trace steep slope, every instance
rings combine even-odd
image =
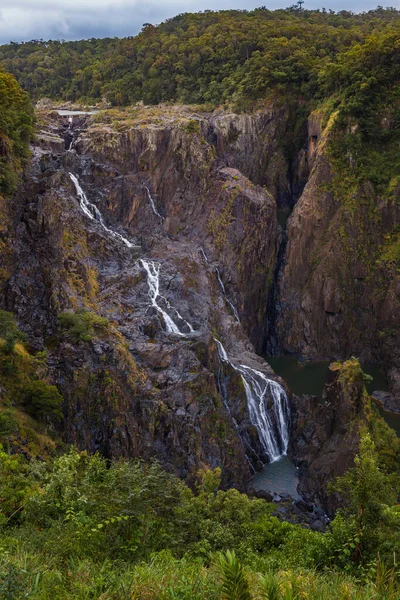
[[[191,481],[200,465],[223,466],[224,484],[243,488],[251,473],[250,465],[269,459],[247,405],[245,378],[250,386],[256,386],[252,369],[276,380],[269,366],[255,354],[248,336],[257,343],[265,318],[266,298],[278,242],[275,199],[217,156],[214,146],[206,141],[213,127],[209,120],[190,111],[161,108],[139,110],[129,121],[108,123],[115,115],[76,119],[73,125],[73,150],[64,150],[72,135],[67,120],[54,113],[42,115],[37,144],[33,149],[32,161],[17,199],[13,273],[7,284],[5,307],[14,313],[35,349],[47,348],[52,378],[64,396],[64,419],[61,428],[65,440],[92,451],[98,450],[108,457],[125,456],[157,457],[166,466]],[[233,363],[244,364],[249,371],[239,377],[233,365],[222,366],[215,339],[222,341]]]
[[[347,173],[341,169],[332,153],[332,142],[335,138],[334,116],[324,128],[321,126],[322,114],[314,114],[309,121],[309,162],[312,168],[310,177],[288,223],[288,242],[283,269],[280,276],[280,307],[277,322],[277,335],[283,350],[307,359],[359,357],[362,361],[376,363],[386,370],[394,394],[399,395],[400,356],[399,351],[400,282],[398,269],[399,243],[398,230],[400,222],[399,200],[400,190],[395,177],[389,184],[389,191],[379,193],[367,179],[360,183],[352,182],[352,172],[356,170],[349,155],[347,159]]]

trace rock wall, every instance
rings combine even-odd
[[[212,128],[207,120],[195,115],[165,115],[152,121],[119,128],[81,118],[72,127],[73,148],[69,151],[71,132],[66,121],[50,112],[33,149],[32,160],[15,203],[15,225],[14,261],[1,304],[15,314],[34,348],[47,350],[51,381],[58,385],[65,399],[64,418],[61,429],[65,441],[110,457],[125,456],[156,457],[168,468],[193,483],[198,469],[204,465],[223,468],[223,485],[244,488],[251,475],[250,462],[257,463],[261,454],[257,433],[250,423],[243,384],[240,378],[229,396],[234,422],[219,388],[220,363],[214,338],[220,338],[232,358],[275,377],[269,366],[255,354],[252,342],[261,343],[268,291],[278,243],[275,198],[232,166],[227,166],[206,138]],[[85,309],[108,320],[109,326],[82,335],[59,325],[58,314]],[[159,303],[181,328],[182,334],[168,333],[163,317],[152,301],[148,276],[142,259],[159,269]],[[77,177],[88,199],[103,215],[103,224],[84,213],[71,174]],[[250,439],[255,448],[247,450],[242,439]],[[123,235],[128,245],[110,232]]]
[[[157,457],[169,469],[193,482],[200,466],[223,467],[223,483],[244,489],[254,467],[265,459],[257,431],[250,421],[242,378],[219,359],[215,339],[221,341],[233,363],[244,364],[280,382],[266,362],[255,353],[265,347],[266,324],[273,304],[274,333],[279,347],[302,358],[347,358],[353,353],[390,371],[393,391],[398,383],[399,281],[392,264],[378,259],[379,252],[398,221],[398,204],[379,200],[367,186],[356,203],[374,202],[374,214],[358,209],[351,215],[335,189],[335,178],[328,150],[329,126],[323,132],[318,114],[310,118],[308,140],[295,156],[288,157],[286,135],[292,135],[290,110],[273,107],[254,115],[200,114],[183,107],[146,107],[76,118],[72,128],[56,113],[43,113],[30,165],[18,195],[2,213],[10,224],[0,231],[13,253],[8,252],[0,305],[14,312],[33,349],[48,351],[51,382],[56,383],[65,397],[63,434],[66,441],[110,457],[125,456]],[[347,427],[352,418],[363,420],[363,412],[345,409],[354,391],[329,387],[325,409],[306,398],[293,398],[293,457],[307,465],[301,489],[327,503],[325,488],[328,479],[350,465],[358,444],[357,431]],[[58,314],[82,309],[108,319],[108,327],[82,337],[60,326]],[[103,224],[83,212],[71,173],[78,179],[88,199],[102,214]],[[291,205],[304,187],[287,225],[285,248],[276,211]],[[158,309],[143,260],[158,270]],[[178,333],[168,333],[160,306],[178,323]]]
[[[399,328],[400,316],[400,280],[395,260],[388,260],[385,254],[385,244],[394,236],[400,223],[399,198],[400,190],[395,187],[391,198],[379,198],[369,184],[361,184],[353,198],[345,198],[330,158],[328,145],[331,123],[322,131],[320,116],[314,114],[309,123],[308,161],[311,169],[309,180],[290,217],[287,230],[288,243],[279,285],[279,310],[276,327],[282,350],[305,359],[326,359],[358,357],[363,361],[376,363],[388,373],[394,391],[399,378],[400,360]],[[351,159],[347,167],[351,173]]]

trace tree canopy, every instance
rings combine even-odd
[[[120,39],[93,39],[70,42],[37,40],[0,46],[0,64],[14,75],[34,100],[46,96],[54,99],[96,101],[105,98],[115,105],[126,105],[141,100],[148,105],[167,101],[191,103],[214,103],[234,102],[239,106],[265,97],[267,93],[288,91],[303,100],[340,90],[358,98],[372,91],[384,80],[390,82],[390,77],[399,67],[400,12],[393,8],[381,8],[360,14],[343,11],[337,13],[323,10],[309,11],[292,7],[285,10],[268,11],[265,7],[250,11],[231,10],[181,14],[157,26],[144,24],[139,36]]]

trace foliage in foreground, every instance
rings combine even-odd
[[[251,499],[235,490],[215,491],[219,476],[218,470],[200,472],[198,489],[195,493],[176,477],[163,471],[158,464],[135,461],[120,461],[109,464],[102,458],[73,450],[50,463],[27,461],[20,456],[0,452],[1,557],[0,562],[0,597],[48,599],[53,598],[145,598],[176,599],[224,598],[228,600],[255,599],[382,598],[399,599],[396,558],[400,550],[400,514],[390,495],[375,495],[378,480],[390,490],[392,485],[377,465],[373,443],[365,436],[355,470],[338,483],[348,500],[346,511],[336,517],[330,530],[322,534],[279,520],[271,514],[274,507],[260,499]],[[357,538],[363,542],[357,547]]]

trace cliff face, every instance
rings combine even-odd
[[[288,244],[279,283],[279,312],[276,325],[278,338],[284,351],[308,359],[323,358],[327,359],[357,356],[364,362],[376,362],[387,372],[394,394],[398,393],[400,358],[399,348],[400,284],[398,269],[398,256],[399,248],[398,229],[400,220],[398,184],[394,181],[390,195],[381,197],[375,193],[372,185],[365,183],[355,186],[349,195],[345,187],[352,174],[352,156],[347,159],[348,178],[343,182],[343,175],[337,171],[330,155],[329,145],[331,122],[322,131],[321,118],[314,114],[309,122],[308,159],[311,170],[309,180],[289,219],[287,232]]]
[[[300,480],[299,491],[305,498],[316,499],[332,514],[341,502],[337,494],[327,492],[328,485],[334,482],[335,478],[342,475],[354,465],[354,459],[359,449],[361,428],[368,428],[372,413],[371,401],[364,387],[363,374],[356,358],[342,363],[331,363],[322,403],[315,397],[294,398],[293,404],[295,413],[291,451],[300,468]]]
[[[23,184],[13,206],[14,231],[12,268],[2,299],[3,307],[15,314],[20,326],[28,333],[32,348],[47,348],[50,377],[64,395],[64,420],[60,428],[66,441],[110,457],[125,456],[156,457],[170,469],[192,482],[200,466],[223,466],[223,483],[243,488],[251,473],[243,438],[252,439],[251,460],[255,464],[263,453],[256,431],[250,422],[242,380],[239,376],[228,399],[221,393],[222,371],[214,337],[222,342],[230,358],[275,378],[269,366],[255,354],[252,342],[261,343],[267,295],[279,240],[274,197],[218,156],[215,146],[207,141],[213,128],[207,119],[197,115],[164,112],[120,126],[77,119],[71,131],[65,119],[53,114],[43,116],[45,124],[39,134]],[[70,310],[78,315],[78,328],[59,324],[58,316]],[[96,205],[103,218],[95,220],[96,212],[84,202]],[[81,317],[89,314],[109,320],[100,326],[93,317]],[[66,152],[73,135],[74,149]]]
[[[243,367],[263,385],[264,377],[280,382],[266,362],[255,353],[265,346],[266,325],[273,305],[273,330],[279,347],[303,358],[344,358],[354,354],[379,363],[396,378],[398,365],[399,284],[393,262],[385,259],[385,244],[399,221],[396,201],[383,202],[365,187],[355,201],[374,204],[373,214],[358,210],[351,212],[335,189],[335,174],[327,148],[329,126],[323,133],[318,116],[310,118],[308,140],[300,152],[289,160],[285,138],[291,131],[289,111],[272,107],[255,115],[199,114],[187,108],[145,107],[75,118],[72,127],[56,113],[43,113],[29,168],[16,198],[2,212],[3,264],[1,307],[13,312],[35,350],[48,349],[49,376],[64,395],[64,420],[60,429],[66,441],[110,457],[129,456],[154,457],[191,482],[202,465],[223,467],[223,484],[244,488],[253,468],[267,457],[249,410]],[[309,466],[302,480],[303,491],[328,501],[323,490],[330,476],[342,472],[357,451],[358,436],[347,425],[362,414],[346,411],[346,390],[335,396],[335,408],[316,408],[309,398],[293,399],[292,455]],[[277,208],[292,206],[304,186],[284,234],[277,220]],[[331,451],[342,444],[342,435],[348,435],[354,452],[341,455]],[[75,321],[62,320],[65,312],[76,313]],[[310,432],[310,419],[316,421],[318,433]],[[266,404],[272,410],[272,396]]]

